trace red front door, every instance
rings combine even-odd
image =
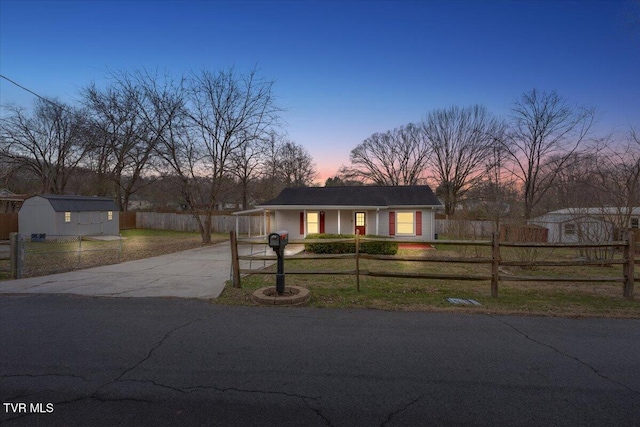
[[[363,237],[366,233],[366,213],[364,212],[356,212],[355,215],[355,232]]]

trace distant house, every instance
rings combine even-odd
[[[0,213],[17,213],[25,199],[28,197],[26,194],[16,194],[4,188],[0,188]]]
[[[119,212],[114,200],[108,198],[84,196],[46,195],[38,195],[25,200],[19,212],[19,232],[24,235],[41,234],[52,236],[79,236],[102,235],[119,235]]]
[[[539,217],[533,218],[528,221],[529,224],[541,226],[548,229],[548,241],[555,243],[566,243],[587,242],[608,241],[620,238],[617,234],[621,228],[639,228],[640,208],[632,208],[630,213],[626,208],[604,207],[600,208],[570,208],[553,211]],[[628,216],[629,224],[622,224]]]
[[[315,233],[351,234],[391,236],[402,239],[435,239],[435,211],[443,205],[428,186],[338,186],[336,187],[314,187],[286,188],[275,198],[263,203],[257,207],[264,211],[267,232],[283,229],[288,231],[291,239],[299,239]]]

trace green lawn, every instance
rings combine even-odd
[[[622,297],[622,284],[614,282],[592,284],[576,282],[516,282],[500,281],[499,298],[491,298],[490,281],[439,280],[408,278],[389,278],[360,276],[360,293],[356,288],[356,276],[346,275],[286,275],[286,285],[298,285],[311,289],[312,299],[309,306],[328,308],[362,308],[413,311],[450,311],[454,312],[583,317],[617,317],[640,318],[640,299],[629,300]],[[360,260],[360,270],[414,273],[489,274],[489,266],[480,264],[427,263],[399,261]],[[529,268],[511,267],[504,273],[525,276],[577,276],[622,277],[622,266],[547,267]],[[239,305],[252,305],[251,294],[255,289],[276,284],[274,275],[252,275],[242,279],[242,289],[235,289],[228,284],[218,302],[222,304]],[[285,264],[285,271],[354,270],[355,260],[287,260]],[[435,251],[400,250],[398,255],[420,255],[452,257],[472,257],[477,255],[472,247],[462,251],[451,245]],[[580,256],[575,250],[564,249],[554,249],[552,254],[538,254],[539,259],[574,259]],[[478,300],[482,306],[454,305],[447,301],[448,297]],[[503,258],[518,258],[518,254],[512,250],[503,252]],[[485,252],[478,256],[489,256]]]

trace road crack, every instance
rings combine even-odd
[[[222,388],[214,386],[194,386],[190,387],[185,387],[188,393],[199,390],[214,390],[223,393],[228,392],[249,393],[253,393],[284,396],[301,399],[308,409],[312,411],[322,419],[328,426],[332,426],[331,422],[322,412],[322,411],[312,406],[309,401],[315,401],[319,399],[319,397],[309,396],[279,391],[260,390],[244,389],[240,389],[232,387],[226,388]]]
[[[130,382],[145,383],[149,383],[157,387],[164,388],[169,390],[178,392],[183,394],[187,393],[189,393],[184,390],[183,389],[164,384],[159,383],[153,380],[143,379],[129,379],[123,380],[121,379],[116,381],[123,382]]]
[[[317,400],[319,397],[307,396],[298,394],[279,391],[275,391],[251,389],[241,389],[233,387],[224,388],[213,386],[193,386],[189,387],[185,387],[183,390],[190,392],[200,390],[213,390],[218,391],[223,393],[226,392],[253,393],[279,395],[303,399]]]
[[[121,381],[123,377],[140,366],[152,357],[153,353],[175,332],[179,330],[187,327],[195,323],[204,320],[209,316],[201,318],[195,319],[183,324],[176,327],[168,331],[148,352],[145,357],[144,357],[134,365],[124,370],[119,376],[114,379],[109,381],[102,385],[97,388],[92,395],[92,397],[96,397],[98,392],[104,388],[116,382]]]
[[[398,415],[405,411],[411,406],[418,402],[418,401],[422,399],[423,395],[421,395],[406,404],[401,408],[391,413],[387,416],[386,420],[381,423],[381,427],[385,426],[389,423],[390,423],[393,417]]]
[[[559,354],[575,361],[591,370],[594,374],[603,379],[618,385],[636,394],[640,394],[640,391],[630,387],[626,384],[609,377],[601,372],[596,368],[578,357],[567,353],[549,344],[537,340],[504,320],[494,316],[489,316],[512,329],[524,337],[528,340],[546,348],[550,349]]]

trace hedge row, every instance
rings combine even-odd
[[[305,246],[305,251],[318,254],[332,254],[355,253],[355,243],[307,243]],[[398,244],[392,241],[377,241],[373,242],[360,242],[360,253],[384,255],[393,255],[397,254]],[[305,239],[352,239],[356,236],[352,234],[309,234]],[[363,237],[379,238],[383,236],[368,235]]]

